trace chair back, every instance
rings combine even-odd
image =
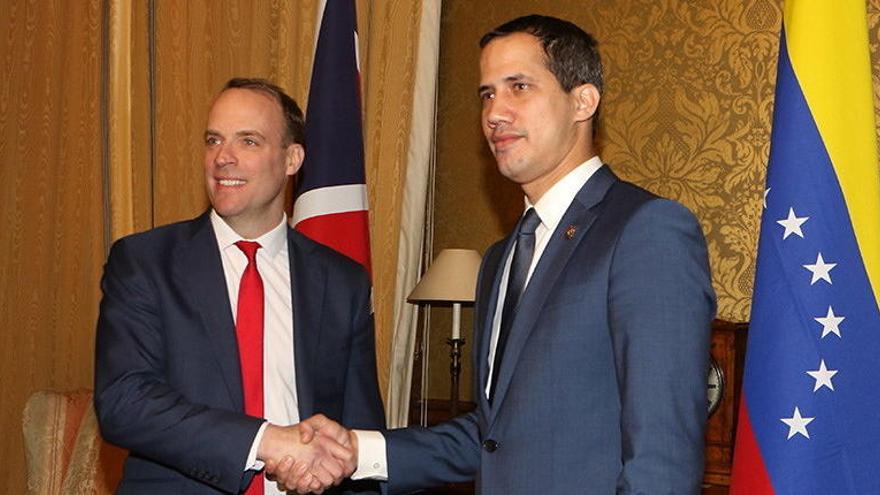
[[[91,390],[79,390],[68,392],[38,391],[31,395],[26,404],[23,415],[23,428],[27,465],[28,494],[37,495],[76,494],[112,494],[121,479],[123,463],[127,455],[126,451],[105,442],[101,437],[93,407]]]

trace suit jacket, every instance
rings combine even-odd
[[[430,429],[412,428],[386,433],[389,470],[388,492],[399,493],[434,484],[475,478],[479,494],[604,494],[623,493],[676,494],[699,493],[703,466],[703,436],[707,411],[706,382],[710,325],[715,307],[704,239],[697,221],[685,208],[618,179],[607,167],[600,168],[577,194],[550,240],[519,303],[500,367],[493,405],[485,399],[491,331],[503,266],[514,244],[514,234],[491,247],[485,254],[478,281],[475,314],[474,356],[476,411]]]
[[[246,486],[253,474],[243,472],[246,458],[263,419],[245,416],[235,330],[221,259],[208,213],[194,219],[122,238],[112,246],[102,281],[103,296],[97,328],[95,375],[95,406],[102,434],[109,441],[130,450],[119,493],[237,493]],[[377,382],[369,279],[361,267],[349,259],[310,240],[288,227],[287,234],[290,261],[296,383],[299,415],[304,419],[319,411],[349,427],[378,428],[385,424]]]

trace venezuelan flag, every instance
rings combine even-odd
[[[880,494],[880,314],[877,296],[880,292],[880,192],[865,1],[789,0],[785,2],[779,57],[775,106],[747,354],[733,468],[732,494]]]

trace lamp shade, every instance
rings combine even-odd
[[[477,251],[468,249],[445,249],[440,252],[407,299],[410,302],[433,301],[456,302],[473,302],[475,298],[476,281],[481,261],[481,256]]]

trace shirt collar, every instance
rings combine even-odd
[[[577,194],[595,172],[604,165],[598,156],[594,156],[575,168],[554,184],[533,206],[526,196],[525,200],[525,208],[534,207],[540,218],[543,225],[550,231],[554,231]]]
[[[219,249],[222,251],[231,246],[240,240],[245,240],[258,242],[265,251],[266,256],[273,257],[279,253],[286,244],[287,240],[286,230],[287,224],[287,217],[285,212],[279,224],[270,231],[255,239],[245,239],[234,231],[219,215],[212,207],[210,214],[210,218],[217,241]]]

